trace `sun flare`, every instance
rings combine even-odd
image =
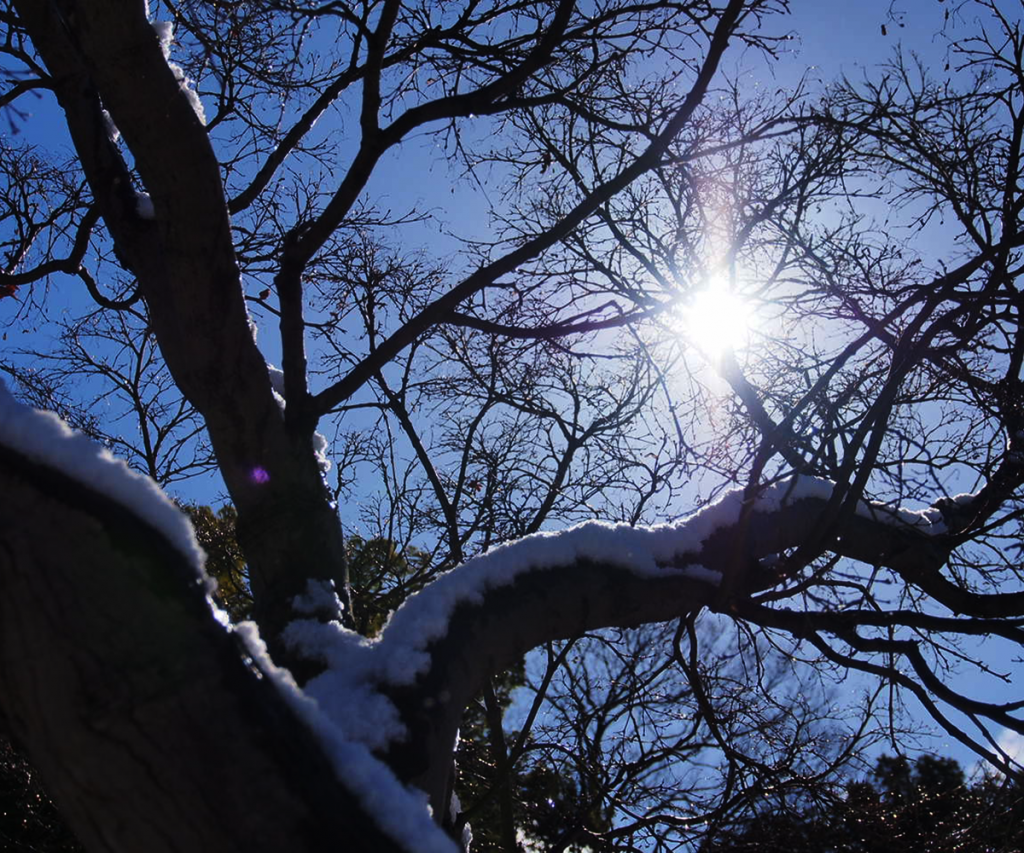
[[[687,340],[709,359],[719,361],[727,352],[734,352],[748,345],[754,321],[754,313],[752,305],[724,285],[713,284],[694,294],[689,302],[680,312],[681,332]]]

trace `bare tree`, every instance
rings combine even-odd
[[[1021,464],[1019,299],[1021,42],[1016,23],[985,2],[986,24],[950,51],[956,67],[938,84],[904,58],[868,83],[751,99],[719,73],[729,45],[769,59],[785,35],[782,2],[420,3],[187,2],[161,5],[14,0],[3,8],[9,109],[42,91],[61,108],[76,162],[64,164],[33,149],[5,148],[3,300],[25,322],[45,315],[53,287],[81,287],[100,313],[67,326],[76,372],[114,382],[137,425],[128,453],[164,483],[202,469],[192,424],[202,422],[236,515],[259,631],[218,622],[186,557],[135,508],[66,470],[11,427],[1,435],[0,699],[10,730],[26,744],[86,847],[97,850],[262,849],[446,849],[414,789],[426,795],[436,824],[461,835],[453,762],[463,710],[481,695],[495,770],[471,791],[499,804],[501,846],[514,850],[516,824],[557,849],[677,848],[763,790],[797,789],[842,761],[870,727],[875,700],[914,696],[947,731],[988,756],[993,724],[1022,732],[1016,701],[985,702],[955,688],[957,662],[1001,675],[965,638],[990,637],[1017,648],[1023,596],[1011,541],[1018,537]],[[417,159],[424,139],[488,206],[488,232],[448,240],[436,256],[403,244],[437,212],[386,210],[373,181]],[[763,341],[718,361],[682,343],[674,317],[717,275],[764,312]],[[419,588],[370,646],[348,629],[375,627],[350,592],[342,517],[415,559],[376,576],[372,606]],[[804,680],[857,669],[879,682],[835,748],[836,714],[800,695],[794,660],[814,664]],[[539,713],[507,732],[492,679],[537,646],[548,650],[527,668]],[[519,781],[550,781],[571,806],[561,824],[536,808],[517,817],[511,795]],[[9,368],[37,398],[61,401],[71,371],[29,373],[13,354]],[[253,331],[276,321],[280,369],[269,366]],[[696,622],[709,609],[710,625],[739,649],[730,658]],[[666,528],[641,526],[679,513],[679,499],[702,512]],[[0,425],[37,422],[8,402]],[[693,768],[713,768],[714,790],[694,787]],[[543,536],[538,531],[593,520],[616,520]],[[938,232],[946,254],[927,255]]]
[[[71,322],[61,320],[59,345],[52,350],[18,349],[0,368],[13,378],[33,405],[53,410],[166,488],[209,471],[216,465],[204,439],[201,422],[193,408],[180,396],[160,358],[155,338],[143,313],[133,306],[116,312],[93,311]],[[87,407],[74,403],[85,399]]]

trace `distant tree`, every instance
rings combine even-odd
[[[7,739],[0,739],[0,848],[11,853],[78,853],[84,849],[77,841],[44,790],[34,769],[22,754]]]
[[[252,597],[247,566],[237,538],[237,513],[231,505],[225,505],[216,510],[207,505],[184,504],[180,506],[190,518],[199,545],[206,554],[205,570],[216,583],[214,597],[218,605],[226,611],[234,622],[239,622],[252,618]]]
[[[951,759],[924,755],[911,762],[905,757],[880,757],[870,779],[847,784],[844,795],[821,805],[769,805],[714,835],[701,846],[701,853],[784,853],[900,853],[904,851],[976,851],[980,853],[1012,853],[1024,845],[1024,827],[1021,822],[1024,798],[1020,785],[988,774],[969,784],[959,764]]]
[[[54,411],[166,488],[210,472],[215,466],[198,414],[177,390],[159,354],[157,343],[138,297],[124,299],[118,310],[94,310],[74,319],[62,318],[58,324],[56,345],[44,351],[12,345],[6,355],[0,358],[0,370],[11,378],[23,397],[34,405]]]

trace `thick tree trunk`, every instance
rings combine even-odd
[[[317,742],[266,678],[248,664],[238,640],[213,618],[195,569],[160,534],[117,504],[58,473],[0,447],[0,708],[14,735],[26,747],[65,816],[88,850],[132,853],[331,851],[397,849],[339,782]]]
[[[266,365],[249,327],[220,170],[204,128],[168,66],[141,2],[40,3],[16,0],[18,14],[47,67],[93,195],[123,263],[137,276],[161,351],[179,389],[204,418],[226,484],[239,515],[239,539],[248,560],[257,618],[278,660],[286,660],[276,635],[293,616],[289,605],[310,578],[333,580],[343,601],[348,598],[343,534],[311,446],[316,420],[294,418],[287,424],[273,395]],[[139,217],[130,171],[105,126],[103,110],[108,110],[133,155],[134,164],[156,211],[152,221]]]

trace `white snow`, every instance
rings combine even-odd
[[[312,441],[314,453],[321,472],[325,474],[331,470],[332,463],[328,456],[329,443],[326,437],[319,432],[315,432]],[[283,412],[286,406],[285,393],[285,382],[283,370],[267,362],[267,369],[272,389],[279,406]],[[256,334],[254,330],[254,341]]]
[[[427,588],[409,598],[392,616],[379,639],[371,641],[335,623],[324,624],[312,619],[293,620],[284,633],[284,641],[297,651],[326,663],[326,670],[306,685],[304,694],[285,684],[336,761],[348,784],[394,838],[419,850],[451,849],[451,842],[434,824],[420,795],[403,788],[371,755],[408,736],[395,706],[379,691],[382,685],[410,685],[430,666],[429,645],[445,633],[457,605],[482,601],[487,591],[510,584],[523,573],[549,570],[584,560],[615,565],[642,576],[657,577],[675,573],[717,587],[721,574],[685,557],[698,555],[710,535],[738,521],[745,502],[742,489],[726,493],[718,502],[677,523],[645,528],[589,522],[559,532],[539,533],[496,548],[435,579]],[[835,489],[829,481],[800,477],[764,489],[751,508],[755,512],[770,512],[805,499],[828,500]],[[930,513],[913,513],[862,503],[857,510],[869,515],[880,514],[884,523],[911,523],[920,530],[922,518],[933,528]],[[327,590],[310,590],[310,604]]]
[[[305,684],[306,694],[317,700],[321,708],[347,739],[357,741],[372,750],[384,750],[390,743],[403,740],[407,733],[394,706],[377,688],[379,681],[379,645],[344,627],[336,622],[324,623],[311,619],[293,620],[285,630],[283,638],[288,645],[309,657],[322,660],[327,666],[326,671]]]
[[[85,435],[71,429],[54,413],[37,410],[18,403],[0,379],[0,444],[31,460],[53,468],[124,506],[160,532],[179,551],[188,559],[200,576],[205,577],[202,571],[205,556],[197,541],[188,519],[150,478],[131,470],[125,462],[114,457],[104,448]]]
[[[155,218],[155,209],[151,197],[148,193],[138,191],[135,193],[136,205],[136,213],[141,219],[152,220]]]
[[[159,40],[162,53],[168,65],[202,124],[206,124],[205,110],[201,101],[193,86],[193,82],[179,65],[171,60],[171,54],[174,35],[174,24],[170,21],[153,21],[151,25]]]
[[[947,532],[947,528],[942,516],[941,510],[930,507],[922,510],[911,510],[903,508],[873,508],[866,512],[858,512],[858,514],[870,516],[878,520],[886,521],[885,515],[889,514],[893,519],[888,523],[893,523],[897,520],[904,524],[915,528],[928,535],[937,535]]]
[[[859,500],[855,511],[857,515],[895,526],[906,525],[925,535],[940,535],[948,531],[940,510],[934,506],[919,510],[914,510]],[[830,499],[835,485],[830,481],[815,477],[797,476],[771,487],[757,502],[758,509],[774,509],[781,505],[779,501],[791,503],[804,498]],[[950,500],[963,507],[976,497],[972,494],[960,494]]]
[[[157,21],[150,23],[159,40],[162,52],[165,60],[170,60],[171,50],[174,32],[174,24],[170,21]]]
[[[298,650],[326,661],[329,669],[306,685],[307,692],[316,697],[328,712],[346,719],[347,732],[375,749],[405,734],[395,714],[382,705],[364,717],[376,717],[378,725],[372,727],[350,719],[366,702],[376,683],[411,684],[429,665],[428,644],[443,635],[458,604],[480,602],[487,591],[508,585],[525,572],[548,570],[585,560],[616,565],[641,576],[656,577],[677,573],[714,586],[721,582],[721,574],[693,562],[678,568],[663,567],[687,554],[698,554],[704,541],[720,528],[737,522],[742,505],[742,492],[737,490],[696,514],[676,523],[640,528],[591,521],[562,531],[538,533],[496,548],[435,579],[427,588],[409,598],[392,616],[379,641],[369,641],[336,625],[323,625],[310,620],[297,620],[286,630],[285,639]],[[785,497],[778,487],[766,491],[766,509],[780,503]]]
[[[280,397],[280,403],[283,409],[285,396],[285,383],[283,370],[269,363],[268,362],[267,368],[272,388],[276,394]]]
[[[679,522],[645,528],[590,522],[559,532],[538,533],[493,549],[442,575],[396,610],[378,641],[371,641],[336,624],[300,618],[289,625],[283,638],[294,648],[324,660],[328,669],[300,691],[288,672],[274,666],[252,622],[230,627],[243,639],[255,665],[274,683],[302,719],[317,733],[343,782],[397,843],[424,853],[454,853],[456,846],[433,820],[424,793],[404,786],[370,750],[382,750],[407,734],[392,703],[378,691],[379,684],[410,685],[429,665],[429,643],[443,635],[458,604],[480,602],[488,591],[510,584],[520,575],[588,561],[613,565],[647,578],[676,574],[716,586],[722,575],[685,557],[698,555],[710,535],[738,521],[744,505],[743,490],[733,490],[712,505]],[[149,478],[134,472],[89,438],[68,428],[55,414],[36,410],[17,402],[0,379],[0,444],[34,461],[56,469],[121,504],[158,530],[190,561],[201,578],[204,557],[186,517]],[[832,482],[801,476],[764,489],[750,509],[767,513],[807,498],[826,500],[833,494]],[[944,530],[939,508],[914,511],[861,502],[856,513],[931,534]],[[312,581],[294,603],[299,612],[316,612],[326,603],[337,607],[336,592],[329,583]],[[950,500],[959,505],[969,504],[975,495],[959,495]],[[280,371],[270,368],[272,382],[280,384]]]
[[[453,790],[450,795],[449,810],[449,822],[452,826],[458,818],[462,811],[462,805],[457,793]],[[464,824],[461,835],[461,842],[463,850],[471,850],[473,835],[471,826],[468,822]],[[456,748],[459,746],[457,741]]]
[[[329,445],[327,438],[320,432],[315,432],[313,436],[313,448],[320,470],[325,474],[330,471],[332,464],[331,460],[327,456]]]
[[[121,136],[120,132],[106,108],[101,111],[103,122],[108,137],[113,143],[117,143],[120,140]]]
[[[948,532],[948,527],[939,506],[932,506],[919,510],[912,510],[901,507],[894,507],[878,504],[867,504],[862,501],[858,506],[857,514],[895,526],[902,525],[912,527],[917,532],[930,536],[937,536]],[[977,496],[973,494],[961,494],[947,500],[961,508],[967,505]]]
[[[687,577],[717,586],[721,584],[722,576],[721,572],[706,567],[700,564],[690,564],[682,568],[682,573]]]
[[[404,786],[384,764],[372,755],[368,746],[355,740],[339,726],[338,719],[313,698],[298,687],[288,671],[276,667],[270,658],[254,623],[242,623],[234,628],[244,642],[255,664],[275,685],[296,712],[318,736],[340,779],[374,818],[382,830],[406,849],[420,853],[457,853],[457,846],[433,820],[426,795],[417,789]],[[361,707],[351,716],[365,717],[368,724],[374,723],[374,708]]]
[[[341,602],[337,594],[334,582],[328,579],[311,579],[307,579],[305,592],[293,598],[292,604],[295,611],[303,614],[314,615],[320,612],[336,613],[341,611]]]

